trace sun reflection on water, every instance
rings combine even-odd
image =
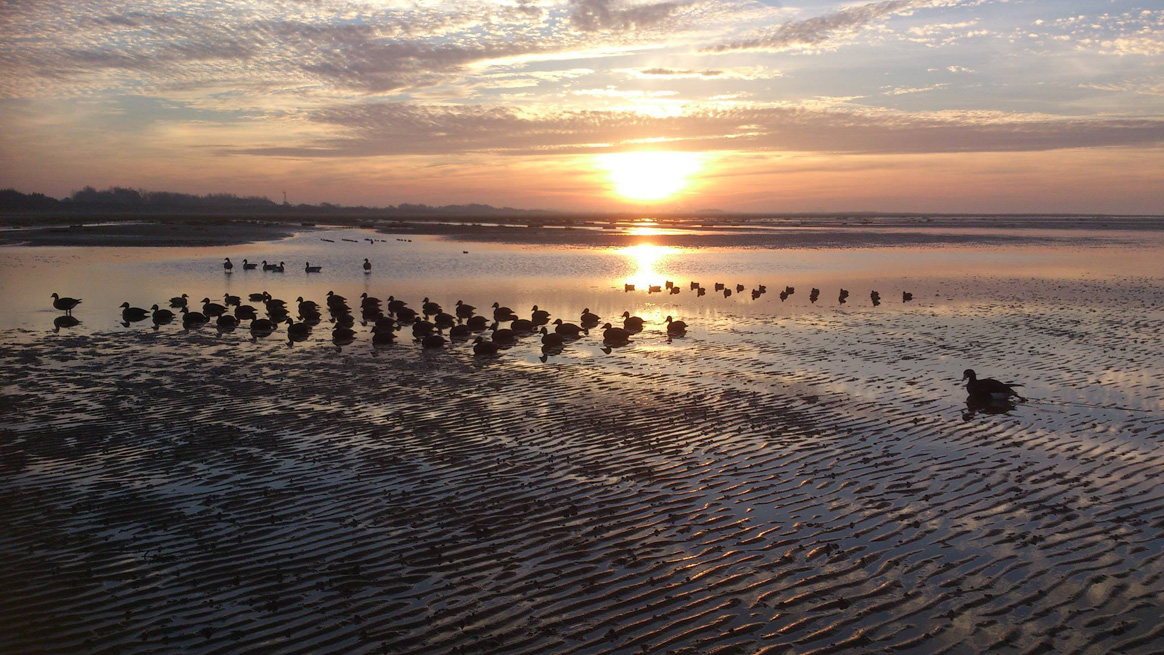
[[[630,274],[624,279],[623,284],[633,284],[639,290],[646,291],[650,285],[662,286],[665,282],[665,275],[659,270],[662,263],[668,258],[684,252],[680,248],[643,243],[616,249],[614,253],[627,258],[631,268]],[[631,229],[648,231],[654,229],[649,227],[637,227]]]

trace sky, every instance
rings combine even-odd
[[[224,192],[349,205],[489,203],[498,206],[585,211],[682,211],[813,212],[1164,213],[1164,4],[1157,0],[882,0],[871,2],[728,0],[284,1],[280,2],[0,0],[0,186],[61,197],[88,184],[198,193]]]

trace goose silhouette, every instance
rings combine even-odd
[[[366,275],[371,272],[372,267],[368,259],[365,257],[363,264],[363,269]]]
[[[473,345],[474,354],[478,356],[489,356],[496,355],[499,349],[498,344],[488,340],[481,336],[478,336],[474,341],[474,347]]]
[[[53,299],[53,308],[64,311],[67,315],[71,315],[71,311],[79,304],[82,302],[81,300],[67,297],[60,297],[55,291],[51,296]]]
[[[549,333],[546,327],[542,326],[540,330],[541,338],[541,342],[544,348],[560,348],[564,343],[563,335],[556,333]]]
[[[177,308],[182,307],[186,307],[188,302],[188,298],[187,294],[182,294],[181,296],[173,297],[169,300],[170,307]]]
[[[322,269],[322,266],[311,266],[309,262],[305,262],[305,273],[320,273]]]
[[[962,380],[967,381],[966,389],[970,396],[978,398],[987,398],[995,400],[1007,400],[1012,397],[1026,401],[1013,387],[1022,385],[1014,383],[1004,383],[992,378],[978,379],[974,370],[965,369]]]
[[[667,332],[671,335],[680,335],[685,333],[688,327],[686,323],[682,321],[675,321],[671,316],[667,316],[664,322],[667,324]]]
[[[613,327],[611,323],[607,322],[603,327],[603,339],[606,344],[624,344],[628,343],[631,335],[628,331],[622,328]]]
[[[233,264],[229,258],[225,258],[223,265],[223,267],[226,273],[231,273],[233,269]]]
[[[584,328],[574,324],[569,323],[565,323],[560,319],[556,319],[553,324],[555,325],[555,332],[566,338],[571,338],[575,339],[580,337],[580,336],[587,331]]]
[[[631,315],[629,311],[624,311],[622,317],[624,320],[624,329],[628,331],[641,331],[644,326],[644,319],[640,317]]]
[[[151,308],[152,316],[152,320],[155,325],[167,324],[171,322],[175,317],[172,311],[165,309],[160,309],[158,304],[154,304]]]
[[[150,312],[144,309],[130,306],[129,302],[125,302],[121,305],[123,322],[134,322],[141,321],[150,316]]]
[[[243,259],[243,270],[253,270],[257,268],[258,264],[254,263],[249,263],[247,259]]]
[[[476,308],[471,305],[465,304],[462,300],[458,300],[456,303],[455,313],[457,317],[466,319],[471,317],[474,315]]]

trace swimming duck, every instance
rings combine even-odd
[[[564,343],[563,335],[556,333],[549,333],[546,327],[542,326],[540,330],[542,345],[546,348],[556,348],[561,347]]]
[[[241,320],[254,320],[257,316],[256,309],[250,305],[240,305],[235,308],[234,315]]]
[[[498,323],[494,322],[491,327],[492,331],[492,342],[500,344],[512,344],[515,340],[516,336],[513,330],[498,327]]]
[[[549,322],[550,313],[547,311],[539,309],[538,305],[534,305],[532,308],[531,320],[538,325],[543,325]]]
[[[581,324],[586,327],[593,327],[597,325],[600,320],[600,316],[597,315],[590,312],[589,308],[585,308],[580,317]]]
[[[375,319],[374,327],[384,330],[395,330],[396,326],[395,320],[390,317],[382,316]]]
[[[452,315],[442,312],[435,315],[432,320],[433,324],[437,326],[438,329],[446,329],[451,327],[455,324],[456,320]]]
[[[579,338],[582,334],[587,332],[585,329],[577,325],[568,323],[563,323],[561,319],[556,319],[553,324],[555,325],[555,332],[567,338]]]
[[[415,321],[418,315],[412,308],[406,307],[402,307],[395,312],[395,313],[399,322],[406,323]]]
[[[442,308],[438,303],[430,301],[429,297],[425,297],[422,301],[422,310],[427,315],[433,315],[442,313]]]
[[[292,341],[302,341],[309,337],[312,332],[312,326],[304,322],[295,323],[292,318],[287,318],[285,322],[288,324],[287,332],[289,337]]]
[[[262,271],[272,271],[277,267],[273,264],[269,264],[266,260],[262,260]]]
[[[685,322],[673,320],[671,316],[667,316],[664,322],[667,324],[667,333],[673,335],[684,334],[688,326]]]
[[[338,326],[332,330],[332,341],[338,345],[345,345],[354,341],[356,334],[354,330],[348,327]]]
[[[420,320],[412,324],[412,332],[414,336],[419,338],[432,333],[436,330],[436,326],[432,323],[426,320]]]
[[[182,315],[183,324],[186,326],[197,326],[207,323],[210,319],[205,315],[198,312],[191,312],[185,307],[181,307],[180,311]]]
[[[322,269],[322,266],[311,266],[309,262],[305,262],[305,273],[320,273]]]
[[[228,273],[232,272],[233,265],[229,258],[225,258],[223,266],[224,270]]]
[[[141,308],[131,307],[128,302],[125,302],[121,305],[123,321],[128,322],[134,322],[143,320],[151,314],[146,310]]]
[[[816,288],[812,288],[809,299],[811,303],[815,303],[818,299],[820,294],[820,290]]]
[[[624,329],[628,331],[641,331],[644,326],[644,319],[636,316],[632,316],[629,311],[624,311],[622,317],[624,320]]]
[[[67,314],[71,314],[72,309],[82,302],[81,300],[67,297],[60,297],[55,291],[51,296],[53,299],[53,308],[64,311]]]
[[[488,328],[489,322],[485,316],[481,315],[471,316],[467,321],[467,324],[470,329],[474,331],[481,331]]]
[[[249,263],[247,259],[243,259],[243,270],[253,270],[257,268],[258,264],[254,263]]]
[[[913,297],[913,294],[909,292],[903,292],[902,295],[902,301],[903,303],[907,302],[912,301]]]
[[[160,309],[158,305],[154,304],[151,308],[152,316],[152,320],[155,325],[168,324],[174,319],[174,313],[165,309]]]
[[[424,336],[422,340],[422,346],[425,348],[439,348],[445,345],[448,342],[439,334],[434,333]]]
[[[321,308],[316,302],[307,300],[306,300],[301,296],[296,299],[298,309],[301,315],[305,313],[319,313]]]
[[[630,341],[630,332],[622,328],[613,327],[609,322],[603,325],[603,341],[609,344],[624,344]]]
[[[361,307],[366,309],[372,307],[379,308],[382,304],[380,299],[369,296],[366,292],[361,294]]]
[[[469,318],[473,316],[475,312],[475,307],[464,303],[460,299],[456,303],[455,313],[458,318]]]
[[[240,304],[241,300],[239,296],[233,295],[226,293],[224,296],[224,304],[228,306],[231,305],[237,306]]]
[[[512,320],[516,316],[511,308],[500,306],[498,302],[494,302],[492,306],[494,313],[494,319],[497,321],[507,321]]]
[[[188,298],[187,294],[182,294],[181,296],[170,298],[169,303],[170,307],[176,308],[183,307],[187,306]]]
[[[375,345],[384,345],[394,343],[395,339],[394,331],[390,328],[383,328],[378,324],[373,326],[372,331],[373,336],[371,341]]]
[[[239,319],[232,315],[228,314],[224,314],[217,317],[216,323],[219,329],[227,330],[231,330],[238,326],[239,322]]]
[[[624,292],[628,292],[635,291],[635,284],[625,283],[624,284]]]
[[[255,293],[251,293],[248,295],[248,299],[253,302],[264,302],[269,296],[268,292],[263,292]],[[173,302],[173,300],[170,301]]]
[[[467,339],[472,335],[472,331],[467,325],[461,324],[449,326],[449,335],[451,339]]]
[[[221,304],[211,302],[208,297],[202,300],[203,306],[203,313],[211,317],[216,317],[225,313],[226,307]]]
[[[971,369],[965,369],[962,380],[968,380],[966,387],[967,392],[972,396],[980,398],[990,398],[996,400],[1006,400],[1013,396],[1020,400],[1026,400],[1013,387],[1023,385],[1012,383],[1004,383],[992,378],[977,379],[975,371]]]
[[[533,332],[536,326],[533,321],[526,319],[514,318],[511,322],[510,329],[517,333],[526,333]]]
[[[485,340],[483,336],[478,336],[474,341],[473,349],[476,356],[487,356],[496,355],[499,349],[497,344],[491,341]]]
[[[272,272],[283,273],[285,270],[285,263],[281,261],[278,265],[272,266],[271,270]]]
[[[390,313],[397,313],[406,306],[406,302],[402,300],[396,300],[393,296],[389,296],[388,301],[388,308]]]
[[[330,309],[331,308],[346,307],[346,298],[337,294],[332,291],[327,291],[326,303]]]

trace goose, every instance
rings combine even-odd
[[[670,290],[670,295],[675,295],[679,293],[680,293],[680,287],[678,286],[672,286]]]
[[[53,322],[54,326],[53,329],[54,333],[59,333],[60,329],[65,328],[71,328],[78,325],[82,322],[70,315],[65,314],[55,317]]]
[[[285,266],[284,262],[280,261],[280,263],[272,269],[273,272],[282,273],[285,271]]]
[[[510,328],[512,330],[516,333],[529,333],[534,331],[536,327],[532,320],[516,318],[511,321]]]
[[[690,290],[697,290],[701,287],[699,283],[695,281],[691,281],[690,284]]]
[[[445,345],[448,342],[439,334],[434,333],[424,336],[422,340],[422,346],[425,348],[439,348]]]
[[[781,301],[782,302],[786,301],[789,296],[789,295],[786,291],[782,291],[779,293],[779,297]]]
[[[287,332],[290,340],[295,341],[303,341],[311,335],[313,329],[312,326],[304,322],[295,323],[291,318],[287,318],[285,322],[288,324]]]
[[[458,318],[469,318],[473,316],[475,312],[476,307],[463,303],[462,299],[456,302],[455,314]]]
[[[549,322],[550,313],[547,311],[539,309],[538,305],[534,305],[531,310],[531,320],[538,325],[543,325]]]
[[[219,329],[226,330],[231,330],[238,326],[239,322],[238,318],[229,314],[223,314],[217,318],[216,323]]]
[[[421,337],[430,334],[436,330],[436,326],[432,323],[426,320],[420,320],[412,324],[412,332],[415,337]]]
[[[279,308],[285,308],[286,302],[281,299],[274,298],[268,293],[264,291],[263,297],[263,301],[269,310],[274,307]]]
[[[382,311],[379,307],[363,307],[361,310],[361,316],[364,322],[374,321],[383,316],[384,315]]]
[[[544,348],[556,348],[561,347],[564,343],[563,335],[556,333],[549,333],[544,325],[540,330],[541,338],[541,342]]]
[[[210,319],[205,315],[198,312],[190,312],[186,307],[182,307],[180,310],[182,314],[183,325],[188,326],[198,326],[207,323]]]
[[[329,308],[344,307],[346,306],[346,298],[336,294],[332,291],[327,291],[326,303]]]
[[[628,292],[635,291],[635,284],[625,283],[624,284],[624,292]]]
[[[760,298],[762,294],[758,289],[751,290],[751,296],[754,301]],[[787,298],[787,294],[782,294],[782,300]]]
[[[849,295],[849,291],[842,288],[839,293],[838,300],[839,304],[845,304],[846,300]]]
[[[706,293],[706,289],[702,287],[700,287],[697,291],[697,297],[701,297],[705,295]]]
[[[809,299],[811,303],[815,303],[818,299],[820,294],[820,290],[816,288],[812,288]]]
[[[71,314],[72,309],[82,302],[81,300],[67,297],[60,297],[55,291],[51,296],[53,299],[53,308],[64,311],[67,314]]]
[[[470,337],[473,331],[467,325],[461,324],[449,326],[449,335],[451,339],[466,339]]]
[[[224,314],[226,310],[226,306],[216,303],[210,302],[209,297],[202,299],[203,307],[203,313],[211,317],[216,317]]]
[[[354,341],[356,334],[354,330],[348,327],[338,326],[332,330],[332,341],[338,345],[345,345]]]
[[[515,316],[514,312],[509,307],[500,306],[498,302],[494,302],[492,306],[494,313],[494,319],[497,321],[505,321],[512,320]]]
[[[685,332],[688,326],[684,321],[674,321],[671,316],[667,316],[664,322],[667,323],[667,333],[673,335],[686,333]]]
[[[488,319],[482,315],[478,315],[469,318],[466,323],[470,329],[474,331],[481,331],[487,329],[489,325]]]
[[[600,320],[600,316],[597,315],[590,312],[589,308],[585,308],[581,314],[580,321],[585,327],[592,327],[597,325]]]
[[[393,313],[397,313],[406,306],[406,302],[402,300],[396,300],[393,296],[389,296],[388,301],[388,306],[389,312]]]
[[[120,307],[122,308],[122,317],[125,322],[134,322],[143,320],[151,315],[148,311],[141,308],[131,307],[128,302],[124,302]]]
[[[234,315],[241,320],[254,320],[257,316],[256,308],[250,305],[240,305],[235,308]]]
[[[349,313],[341,313],[343,312],[333,314],[332,321],[335,325],[345,327],[352,327],[355,323],[354,317]]]
[[[585,329],[577,325],[568,323],[563,323],[561,319],[556,319],[553,324],[555,325],[555,332],[567,338],[579,338],[583,332],[587,332]]]
[[[725,288],[723,291],[723,296],[726,298],[732,297],[731,296],[733,292],[732,289]]]
[[[516,336],[512,329],[499,328],[498,323],[494,322],[491,326],[492,334],[492,341],[499,344],[510,344],[514,343]]]
[[[451,328],[456,323],[456,319],[452,315],[442,312],[435,315],[432,320],[433,324],[439,329],[444,329]]]
[[[737,293],[741,293],[745,291],[745,286],[742,284],[737,284],[735,289]]]
[[[624,311],[622,317],[624,320],[624,329],[628,331],[641,331],[644,326],[644,319],[640,317],[631,315],[629,311]]]
[[[311,266],[309,262],[305,262],[305,273],[320,273],[322,269],[322,266]]]
[[[258,264],[254,263],[249,263],[247,259],[243,259],[243,270],[253,270],[257,268]]]
[[[318,313],[321,309],[317,302],[306,300],[301,296],[296,299],[296,301],[300,314],[306,313]]]
[[[361,294],[361,307],[366,308],[372,307],[379,308],[382,304],[380,299],[370,296],[365,292]]]
[[[474,354],[478,356],[488,356],[497,355],[499,348],[497,344],[491,341],[485,340],[483,336],[478,336],[474,341],[474,347],[473,345]]]
[[[372,343],[375,345],[382,345],[394,343],[395,339],[394,331],[390,328],[384,328],[379,325],[375,325],[372,329]]]
[[[795,287],[791,286],[786,286],[785,291],[788,295],[793,295],[795,292]]]
[[[657,293],[661,292],[661,286],[655,285],[648,285],[648,293],[650,294]]]
[[[978,398],[989,398],[995,400],[1008,400],[1011,396],[1023,401],[1027,400],[1012,388],[1023,385],[1012,383],[1004,383],[992,378],[977,379],[975,371],[971,369],[965,369],[962,380],[967,380],[966,389],[970,396]]]
[[[374,327],[383,330],[395,330],[396,326],[395,321],[390,317],[382,316],[375,319]]]
[[[670,289],[671,289],[675,286],[673,281],[667,280],[665,282],[665,288]]]
[[[251,293],[248,295],[248,299],[253,302],[264,302],[269,296],[268,292],[263,292],[255,293]]]
[[[630,336],[630,332],[622,328],[613,327],[609,322],[603,325],[603,341],[610,344],[623,344],[629,342]]]
[[[229,258],[225,258],[223,265],[223,267],[226,273],[230,273],[233,269],[233,265]]]
[[[719,291],[721,291],[725,289],[725,285],[722,283],[715,283],[714,286],[714,290],[718,292]]]
[[[239,296],[233,295],[226,293],[224,296],[224,305],[232,305],[237,306],[240,304],[241,300]]]
[[[422,310],[427,315],[434,315],[442,313],[442,308],[438,303],[430,301],[429,297],[425,297],[422,301]]]
[[[183,307],[187,306],[188,298],[187,294],[182,294],[181,296],[173,297],[169,300],[170,307],[176,308]]]
[[[365,274],[369,274],[371,271],[372,266],[367,258],[365,258],[363,264],[363,269],[365,273]]]
[[[152,320],[155,325],[168,324],[174,319],[174,313],[166,309],[160,309],[158,305],[154,304],[151,308],[152,316]]]
[[[262,260],[262,271],[272,271],[277,267],[273,264],[269,264],[266,260]]]
[[[903,292],[902,295],[902,302],[905,303],[913,300],[913,294],[909,292]]]
[[[415,321],[418,315],[413,309],[407,307],[403,307],[395,312],[398,320],[403,323],[407,323]]]
[[[759,285],[758,286],[758,290],[762,293],[766,293],[767,291],[766,285],[761,284]]]

